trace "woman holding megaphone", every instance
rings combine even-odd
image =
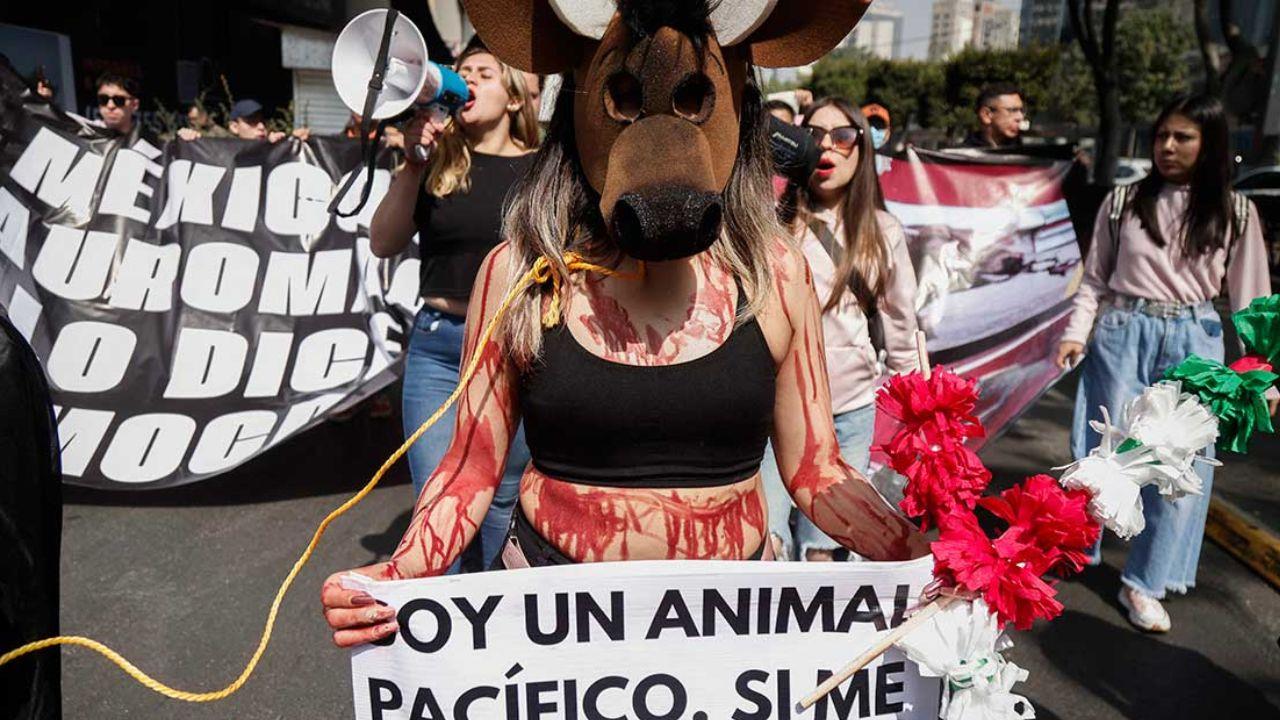
[[[392,257],[405,249],[417,232],[421,259],[420,292],[423,302],[410,335],[403,391],[403,422],[406,435],[417,429],[432,411],[444,403],[458,383],[466,314],[471,289],[482,260],[499,241],[503,202],[514,182],[526,172],[539,137],[536,115],[523,74],[498,60],[480,42],[472,40],[454,66],[469,88],[471,98],[451,120],[428,110],[420,111],[405,129],[406,160],[374,214],[370,230],[372,252],[379,257]],[[457,572],[463,561],[468,569],[486,568],[496,555],[505,536],[521,476],[529,456],[522,430],[514,440],[503,480],[471,549],[450,571]],[[416,497],[443,457],[455,430],[453,409],[411,446],[408,456]],[[427,148],[427,154],[410,150],[416,144]]]

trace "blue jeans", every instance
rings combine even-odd
[[[1153,317],[1137,309],[1106,308],[1098,318],[1082,365],[1073,419],[1072,452],[1077,459],[1085,456],[1101,439],[1089,426],[1088,421],[1101,419],[1100,407],[1105,405],[1114,423],[1118,421],[1125,403],[1162,378],[1165,371],[1192,354],[1221,361],[1224,355],[1221,318],[1210,302],[1204,302],[1175,318]],[[1172,502],[1160,496],[1155,485],[1146,486],[1141,491],[1146,528],[1131,541],[1130,553],[1121,577],[1123,584],[1159,600],[1168,592],[1186,593],[1194,585],[1212,487],[1213,467],[1198,462],[1195,468],[1203,480],[1203,495],[1189,495]],[[1205,454],[1213,458],[1212,445]]]
[[[761,473],[767,500],[770,526],[770,532],[780,538],[783,546],[781,559],[804,559],[807,550],[835,550],[841,545],[824,533],[803,513],[796,512],[790,495],[784,485],[772,448],[768,445],[761,464]],[[834,416],[835,431],[842,456],[854,469],[866,474],[870,461],[870,447],[874,436],[875,406],[872,404]],[[795,529],[793,534],[792,528],[793,514]]]
[[[403,388],[403,418],[405,437],[409,436],[446,401],[458,383],[464,335],[464,318],[425,307],[416,316],[409,343]],[[530,458],[521,424],[511,446],[503,478],[475,539],[449,571],[452,575],[464,568],[468,571],[487,569],[499,552],[507,533],[513,508],[518,497],[520,479]],[[413,483],[415,501],[447,451],[453,436],[456,413],[452,407],[407,452]]]

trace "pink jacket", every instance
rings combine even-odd
[[[1270,295],[1269,269],[1260,220],[1256,208],[1250,202],[1246,232],[1236,239],[1232,249],[1230,268],[1226,264],[1227,252],[1225,248],[1210,255],[1189,259],[1183,257],[1178,239],[1189,196],[1187,186],[1165,185],[1157,202],[1156,216],[1167,246],[1159,248],[1141,227],[1133,213],[1127,211],[1119,227],[1120,241],[1112,237],[1110,217],[1112,197],[1108,197],[1099,211],[1095,224],[1093,244],[1086,260],[1081,285],[1074,298],[1072,315],[1062,340],[1083,343],[1087,341],[1100,305],[1116,293],[1152,300],[1190,304],[1212,299],[1219,295],[1225,278],[1232,311],[1246,307],[1254,298]]]
[[[838,306],[822,316],[824,339],[834,413],[839,414],[863,407],[873,402],[885,372],[908,372],[918,368],[915,338],[917,323],[914,308],[916,281],[902,225],[886,211],[877,211],[877,218],[888,249],[888,276],[884,296],[880,299],[879,312],[884,330],[887,358],[884,368],[878,361],[868,333],[867,319],[851,292],[845,291]],[[819,303],[824,306],[835,282],[836,265],[813,231],[806,227],[800,240],[801,248],[811,268]],[[823,211],[815,215],[843,242],[843,232],[835,211]]]

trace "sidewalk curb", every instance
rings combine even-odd
[[[1214,496],[1210,502],[1205,532],[1207,536],[1229,553],[1254,570],[1276,589],[1280,591],[1280,537],[1260,525],[1232,502]]]

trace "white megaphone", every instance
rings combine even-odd
[[[404,14],[397,14],[391,31],[381,89],[377,93],[369,118],[376,120],[394,118],[416,107],[437,107],[448,113],[455,111],[468,101],[470,93],[463,79],[450,69],[429,60],[426,43],[419,29]],[[388,10],[376,9],[364,12],[352,19],[340,33],[334,45],[331,68],[336,90],[344,104],[355,113],[363,114],[386,25]],[[420,160],[426,160],[427,149],[417,145],[413,150]]]

